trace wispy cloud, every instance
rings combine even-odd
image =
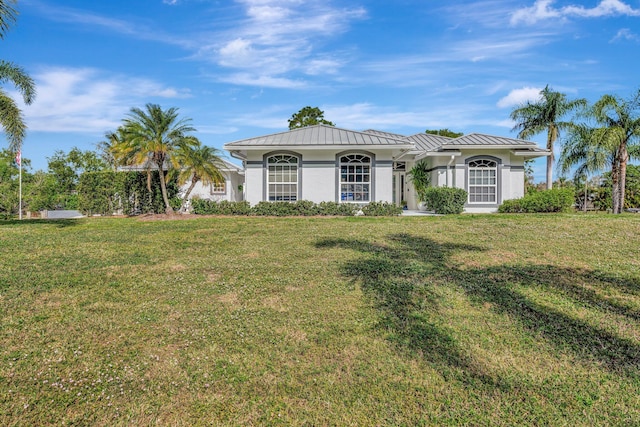
[[[103,132],[117,127],[124,116],[132,106],[141,106],[150,99],[167,98],[182,98],[191,96],[189,91],[165,86],[152,80],[116,75],[108,75],[96,69],[84,68],[51,68],[33,74],[38,90],[37,99],[31,106],[22,106],[30,131],[67,132]]]
[[[510,21],[513,26],[521,23],[532,25],[542,21],[553,19],[565,19],[573,17],[589,18],[593,18],[617,16],[640,16],[640,9],[636,9],[624,2],[619,0],[601,0],[595,7],[589,8],[579,5],[571,5],[558,8],[552,7],[556,0],[536,0],[532,6],[520,9],[513,13]]]
[[[176,37],[175,35],[168,34],[159,28],[152,28],[140,22],[132,22],[108,17],[85,11],[85,10],[61,6],[52,6],[37,0],[29,0],[28,4],[45,16],[49,19],[54,21],[85,26],[92,29],[98,28],[105,29],[112,32],[145,40],[156,41],[173,45],[181,46],[186,48],[193,47],[193,42],[187,38]],[[169,4],[176,4],[174,0]]]
[[[627,28],[623,28],[618,31],[616,35],[612,38],[610,42],[614,42],[622,40],[632,41],[636,42],[640,42],[640,37],[638,34],[634,33],[629,29]]]
[[[324,68],[330,73],[335,73],[347,62],[339,52],[334,54],[323,50],[319,47],[337,35],[347,31],[352,21],[362,19],[367,15],[363,8],[346,9],[333,6],[328,1],[309,0],[237,0],[243,9],[243,17],[232,30],[214,35],[221,42],[205,44],[200,48],[197,57],[211,61],[225,68],[236,70],[231,80],[238,84],[255,85],[280,88],[284,87],[297,88],[305,86],[290,76],[312,76],[321,73]]]

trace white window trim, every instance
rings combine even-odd
[[[468,163],[467,179],[468,203],[473,205],[492,204],[498,204],[498,193],[499,189],[498,184],[499,179],[498,172],[498,163],[496,160],[488,158],[476,158]],[[471,201],[472,194],[471,187],[486,188],[494,188],[493,194],[494,200],[490,201]],[[472,174],[473,171],[489,172],[494,171],[494,184],[471,184]],[[486,166],[471,166],[476,164],[485,164]],[[475,197],[483,195],[481,193]],[[493,166],[487,166],[491,163]],[[491,178],[490,174],[488,178]]]
[[[283,153],[279,154],[275,154],[269,155],[266,159],[266,201],[287,201],[294,202],[298,200],[299,190],[299,180],[300,160],[297,156],[290,154]],[[286,165],[290,167],[295,166],[295,171],[293,174],[290,168],[288,172],[289,179],[293,177],[296,181],[270,181],[271,174],[270,171],[271,166],[276,166],[278,165]],[[274,200],[271,199],[271,185],[293,185],[295,189],[293,192],[289,192],[289,197],[293,197],[293,200],[278,200],[278,192],[274,191]],[[269,160],[279,158],[280,161],[278,161],[271,163]],[[283,197],[284,193],[279,196]]]
[[[360,153],[353,153],[349,154],[341,154],[339,157],[339,186],[338,191],[340,203],[370,203],[372,196],[372,189],[373,159],[371,155]],[[347,172],[347,175],[362,176],[368,176],[368,181],[362,181],[358,182],[354,180],[353,182],[345,181],[342,180],[342,169],[343,165],[357,165],[368,166],[368,172],[352,172],[354,173]],[[342,192],[343,185],[360,185],[367,186],[366,199],[356,200],[354,195],[354,200],[343,199],[343,190]],[[368,158],[368,162],[355,162],[356,157],[362,160]],[[350,158],[351,160],[347,162],[343,162],[343,158]],[[365,193],[364,191],[358,192],[354,189],[353,193]]]

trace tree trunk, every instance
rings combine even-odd
[[[546,188],[549,189],[547,190],[552,189],[553,183],[553,176],[552,169],[553,171],[554,156],[552,151],[551,155],[547,157],[546,184]]]
[[[624,209],[625,195],[626,177],[626,173],[628,157],[626,142],[621,146],[620,153],[619,178],[619,211],[614,213],[621,213]]]
[[[615,213],[619,213],[619,207],[620,203],[619,199],[620,195],[619,184],[620,172],[619,174],[620,167],[619,162],[619,158],[615,158],[612,167],[611,175],[612,177],[612,211],[615,215]]]
[[[187,190],[183,198],[183,201],[180,210],[180,212],[184,212],[186,210],[185,206],[188,200],[188,197],[198,181],[197,177],[195,175],[192,179],[190,187]]]
[[[168,196],[165,179],[165,173],[163,169],[163,163],[158,163],[159,175],[161,189],[163,200],[165,204],[165,213],[169,215],[174,213],[169,201]]]
[[[547,138],[547,148],[550,152],[550,154],[547,158],[546,183],[547,190],[552,189],[553,183],[553,175],[554,155],[554,151],[553,149],[554,143],[557,138],[557,130],[554,126],[549,126]]]

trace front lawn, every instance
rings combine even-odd
[[[151,221],[143,218],[0,222],[0,425],[555,425],[640,425],[640,215],[495,215],[440,217],[352,218],[260,218],[230,217]]]

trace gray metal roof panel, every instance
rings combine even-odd
[[[420,133],[406,137],[406,139],[415,143],[416,148],[425,151],[436,151],[441,148],[443,144],[453,140],[451,138],[432,134]]]
[[[381,134],[375,134],[364,132],[360,132],[324,125],[315,125],[259,137],[251,138],[232,142],[225,144],[225,148],[232,149],[241,147],[278,146],[316,146],[323,145],[330,146],[334,145],[393,146],[412,145],[412,142],[402,138],[388,136]]]
[[[536,144],[530,141],[523,140],[504,137],[477,133],[472,133],[444,142],[442,145],[443,148],[459,146],[518,146],[529,145],[535,148]]]
[[[365,133],[377,135],[392,138],[400,139],[405,138],[405,135],[404,135],[388,132],[372,129],[367,129],[369,130],[364,130],[363,133]]]

